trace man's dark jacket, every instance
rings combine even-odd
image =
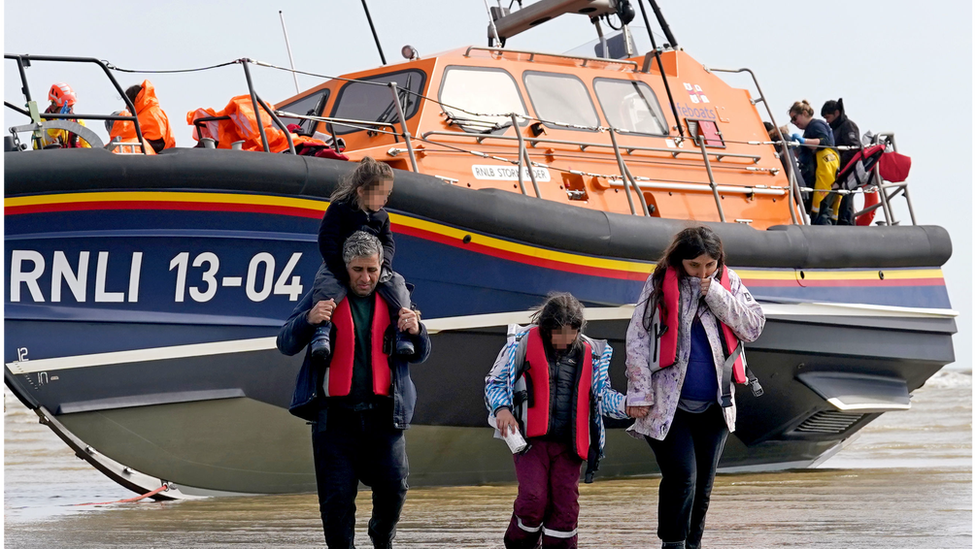
[[[296,382],[295,392],[289,410],[292,414],[309,421],[315,421],[320,408],[326,404],[325,399],[322,395],[322,386],[325,364],[314,368],[307,347],[313,336],[316,327],[308,323],[306,315],[312,306],[312,297],[310,292],[304,295],[292,314],[280,330],[277,339],[277,348],[285,355],[292,356],[306,348],[306,354]],[[409,357],[390,356],[390,363],[392,370],[392,392],[394,404],[394,427],[402,430],[408,428],[414,413],[416,402],[416,388],[410,376],[409,363],[420,363],[426,360],[430,352],[430,341],[425,327],[421,322],[419,335],[410,336],[417,352]],[[336,341],[334,333],[331,341]],[[331,354],[327,360],[331,361]]]

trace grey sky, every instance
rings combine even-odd
[[[817,111],[826,100],[843,97],[848,114],[863,131],[895,131],[900,152],[913,158],[910,190],[919,223],[943,225],[953,237],[954,254],[944,270],[953,306],[960,314],[955,342],[958,367],[970,368],[972,361],[972,5],[968,2],[859,2],[824,0],[814,4],[765,0],[745,2],[659,1],[679,45],[704,65],[719,68],[750,68],[756,73],[780,125],[788,121],[785,113],[794,100],[808,99]],[[297,69],[334,76],[380,64],[359,0],[303,2],[263,1],[212,2],[188,1],[73,2],[49,0],[44,2],[4,1],[4,50],[11,53],[89,56],[108,60],[117,67],[141,70],[185,69],[208,66],[247,57],[287,67],[288,61],[277,10],[283,10]],[[410,43],[424,56],[466,45],[486,45],[486,15],[483,0],[368,0],[388,62],[400,60],[399,47]],[[193,145],[185,112],[198,107],[223,108],[231,96],[247,93],[242,68],[238,65],[187,75],[144,75],[115,73],[122,87],[150,78],[172,123],[178,145]],[[62,80],[72,85],[79,96],[78,113],[107,113],[122,107],[121,100],[95,68],[42,66],[38,62],[28,73],[34,96],[44,98],[51,83]],[[596,37],[591,26],[583,16],[567,16],[509,40],[508,48],[566,52]],[[257,91],[274,103],[295,93],[293,79],[288,73],[255,67],[253,74]],[[6,61],[4,73],[4,99],[22,104],[16,70]],[[4,108],[4,127],[23,122],[21,117]],[[298,76],[303,90],[320,82],[310,77]],[[106,130],[95,121],[89,125],[104,138]],[[897,217],[908,220],[907,210],[899,205]],[[746,87],[748,81],[728,78],[731,84]]]

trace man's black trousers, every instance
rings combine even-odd
[[[392,428],[392,406],[359,411],[334,406],[320,410],[318,420],[312,428],[312,436],[319,504],[327,547],[331,549],[354,549],[356,499],[359,481],[372,489],[372,516],[368,526],[368,533],[375,547],[391,547],[408,488],[407,482],[408,468],[403,431]]]

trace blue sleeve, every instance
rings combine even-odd
[[[395,252],[395,244],[388,213],[384,210],[380,210],[383,214],[383,221],[379,232],[378,237],[384,249],[384,255],[382,265],[388,270],[392,271],[392,263]]]
[[[513,408],[513,391],[516,354],[520,339],[516,337],[511,339],[502,349],[496,359],[491,370],[485,379],[485,401],[488,411],[493,415],[501,407]]]
[[[343,234],[343,227],[345,223],[345,209],[343,203],[333,202],[327,209],[322,219],[319,230],[318,237],[319,250],[326,265],[336,278],[341,281],[345,280],[345,266],[342,258]]]
[[[608,343],[604,349],[594,368],[594,392],[598,399],[598,411],[600,415],[621,419],[626,419],[625,404],[625,396],[612,388],[609,376],[609,366],[612,356],[612,348]]]
[[[426,328],[421,321],[420,326],[420,333],[417,335],[411,335],[410,338],[415,347],[415,353],[410,357],[407,360],[412,363],[421,363],[426,361],[429,356],[431,349],[430,339]]]
[[[291,357],[303,350],[311,340],[314,334],[315,327],[308,323],[306,314],[311,308],[312,295],[309,291],[304,296],[280,330],[276,340],[276,344],[280,352]]]
[[[833,134],[832,131],[826,123],[820,120],[812,120],[804,132],[803,137],[807,139],[813,138],[820,139],[820,145],[825,146],[834,146]]]

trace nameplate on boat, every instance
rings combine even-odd
[[[519,181],[518,167],[514,166],[480,165],[472,165],[472,171],[475,178],[481,180]],[[551,177],[548,169],[539,167],[533,167],[533,174],[536,180],[546,182],[550,181]],[[530,175],[527,167],[523,167],[523,180],[530,180]]]

